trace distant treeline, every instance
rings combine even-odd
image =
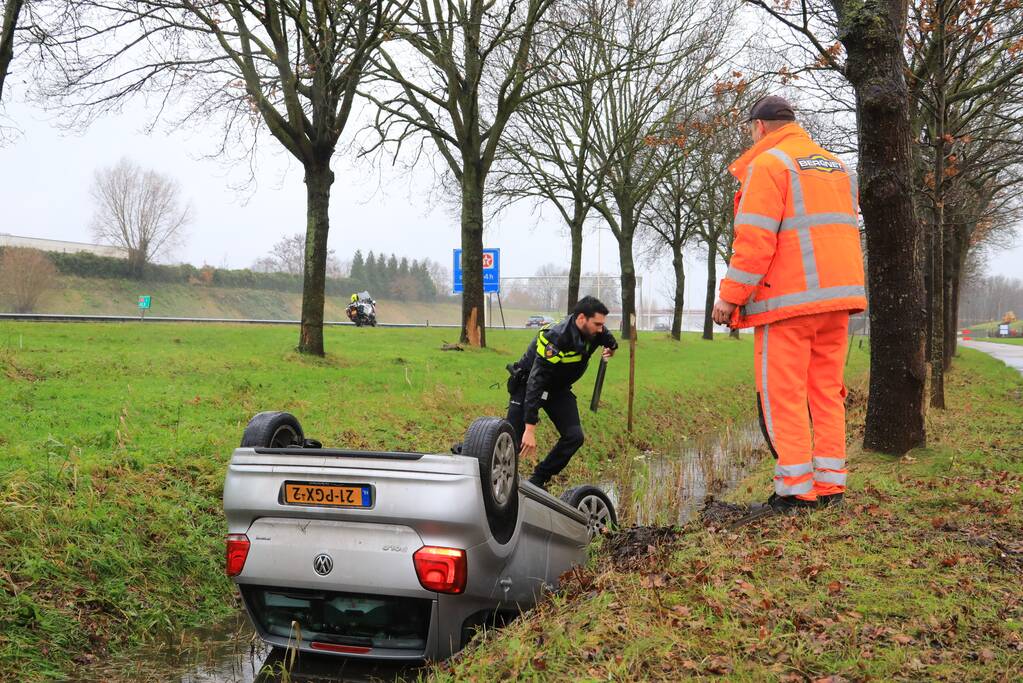
[[[174,283],[294,292],[302,292],[303,280],[301,275],[277,272],[257,272],[247,269],[225,269],[208,266],[197,267],[190,264],[170,265],[146,264],[142,280],[152,282]],[[68,253],[44,252],[60,274],[90,278],[133,279],[128,260],[101,256],[87,252]],[[346,296],[360,287],[348,278],[327,278],[325,290],[327,295]],[[0,246],[0,257],[4,250]]]
[[[989,321],[1000,322],[1012,312],[1011,318],[1016,319],[1023,317],[1023,280],[998,275],[967,280],[963,284],[959,309],[960,322],[965,326]]]
[[[349,276],[349,280],[357,290],[368,290],[375,298],[391,297],[402,300],[433,301],[437,298],[437,288],[430,271],[431,262],[427,259],[409,261],[407,257],[398,258],[393,254],[386,258],[383,253],[376,257],[371,250],[365,258],[360,249],[353,254]]]

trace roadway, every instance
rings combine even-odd
[[[973,340],[968,341],[960,340],[960,345],[985,352],[1002,361],[1007,365],[1017,370],[1023,375],[1023,345],[1019,345],[985,342]]]

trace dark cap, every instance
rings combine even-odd
[[[750,122],[754,120],[774,120],[795,121],[795,116],[793,108],[787,100],[779,96],[770,95],[761,98],[752,106],[749,117],[745,121]]]

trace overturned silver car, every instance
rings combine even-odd
[[[259,635],[272,645],[315,652],[384,659],[443,659],[460,650],[479,627],[500,624],[535,604],[543,590],[557,587],[559,575],[585,560],[587,544],[603,528],[616,522],[613,506],[601,489],[591,486],[573,488],[558,499],[518,478],[515,440],[511,425],[499,418],[480,418],[469,427],[459,455],[329,449],[304,437],[299,421],[286,412],[256,414],[245,430],[241,446],[232,455],[224,487],[224,508],[228,524],[226,570],[238,586],[246,609]]]

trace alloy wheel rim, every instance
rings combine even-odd
[[[587,523],[589,534],[591,539],[607,528],[611,521],[611,513],[609,507],[600,497],[591,494],[584,497],[579,503],[578,508],[587,518]]]
[[[514,441],[508,433],[501,433],[496,440],[493,453],[491,471],[492,490],[495,501],[498,505],[502,506],[510,499],[515,472],[515,454]]]
[[[282,425],[276,429],[270,441],[270,447],[275,448],[284,448],[298,443],[298,436],[295,430],[290,425]]]

